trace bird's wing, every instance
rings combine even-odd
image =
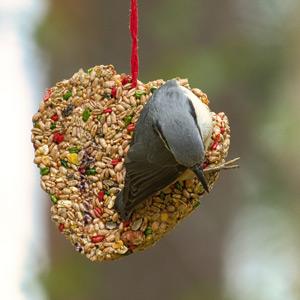
[[[174,166],[165,167],[148,163],[136,162],[132,162],[130,166],[126,175],[125,186],[123,192],[123,204],[126,209],[130,209],[134,207],[142,201],[146,199],[167,186],[176,180],[182,173],[185,168]]]
[[[137,153],[143,153],[138,149],[140,144],[134,144],[131,148],[126,165],[126,173],[125,186],[122,195],[122,205],[125,210],[130,210],[142,201],[164,188],[176,180],[186,169],[186,168],[177,164],[172,155],[166,148],[162,148],[158,159],[156,156],[155,162],[153,157],[151,157],[151,151],[145,158],[134,154]]]

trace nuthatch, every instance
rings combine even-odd
[[[196,175],[206,191],[208,192],[208,186],[203,171],[202,167],[205,157],[205,152],[209,144],[213,126],[211,113],[207,105],[203,103],[188,89],[179,85],[176,80],[169,80],[164,85],[157,89],[144,107],[137,123],[133,139],[125,161],[126,175],[124,188],[118,195],[116,201],[116,208],[123,220],[128,220],[130,217],[134,208],[141,202],[174,182],[188,170],[192,170]]]

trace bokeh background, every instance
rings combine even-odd
[[[192,86],[199,87],[210,96],[212,110],[226,112],[230,118],[232,131],[230,158],[242,156],[240,169],[223,173],[213,191],[203,199],[201,207],[154,247],[116,262],[95,264],[77,254],[49,220],[49,199],[40,189],[38,170],[32,165],[33,149],[30,143],[31,116],[37,109],[45,88],[64,78],[68,78],[81,67],[85,69],[98,64],[114,64],[119,72],[129,72],[130,42],[128,30],[129,0],[0,0],[0,37],[1,153],[1,224],[0,271],[1,299],[52,300],[114,299],[147,300],[157,299],[192,300],[300,300],[300,198],[299,180],[300,176],[299,140],[300,102],[300,0],[164,0],[140,1],[140,80],[147,81],[159,78],[188,77]]]

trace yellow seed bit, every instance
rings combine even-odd
[[[79,163],[78,154],[76,153],[69,153],[67,156],[68,161],[72,164],[78,165]]]

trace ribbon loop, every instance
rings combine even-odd
[[[139,66],[138,45],[138,6],[137,1],[139,0],[131,0],[130,17],[130,30],[132,42],[131,47],[131,67],[132,83],[132,87],[136,87],[137,86],[137,82],[139,70]]]

